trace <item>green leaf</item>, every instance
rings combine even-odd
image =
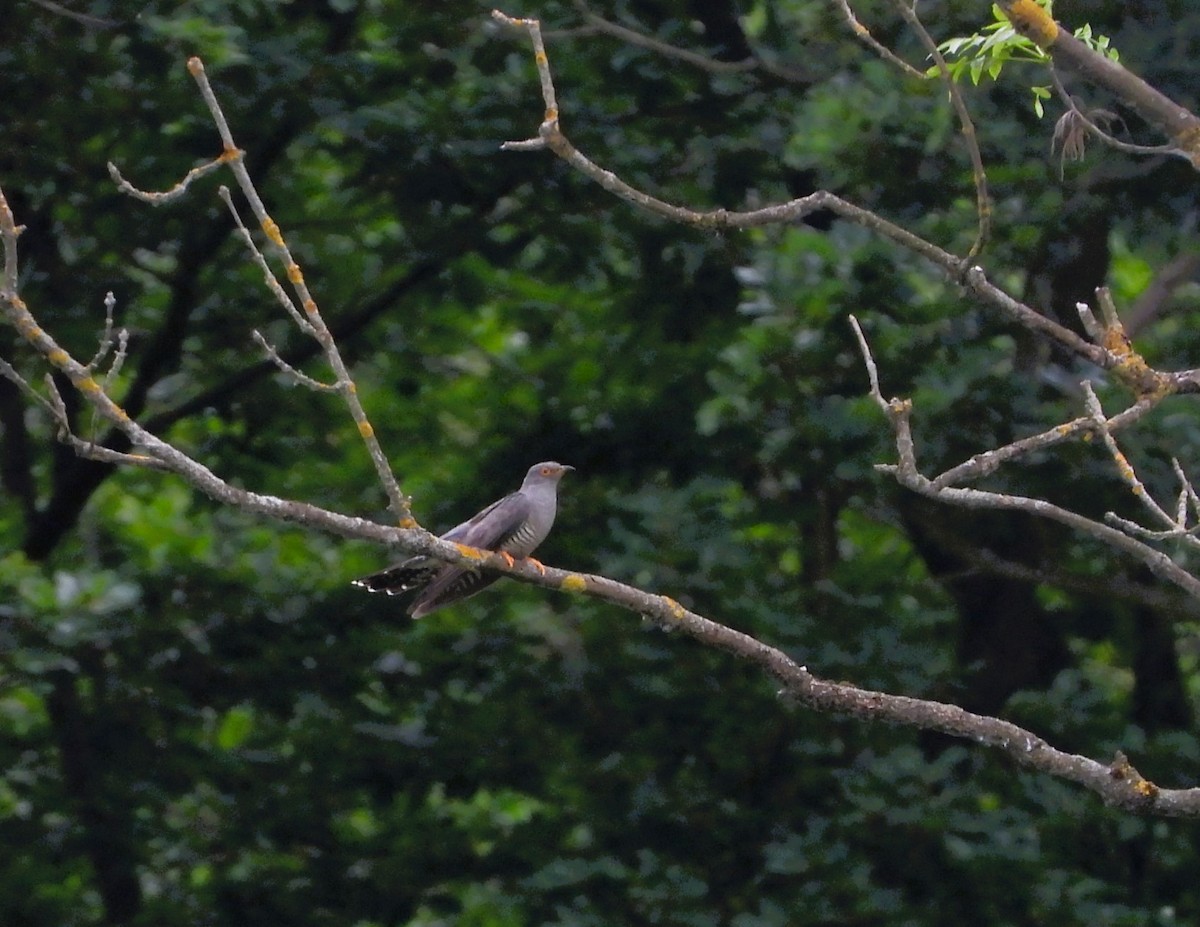
[[[227,751],[237,749],[249,737],[255,725],[255,718],[253,709],[247,705],[240,705],[228,710],[222,718],[217,728],[215,740],[218,747]]]

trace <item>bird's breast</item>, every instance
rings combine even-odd
[[[505,552],[518,557],[528,556],[547,536],[553,524],[555,512],[553,507],[544,507],[535,507],[534,512],[516,529],[502,548]]]

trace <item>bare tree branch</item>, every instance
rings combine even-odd
[[[886,415],[893,429],[899,463],[878,465],[877,470],[891,474],[903,486],[922,495],[964,508],[1018,511],[1059,523],[1130,555],[1144,564],[1156,575],[1173,583],[1189,595],[1200,600],[1200,580],[1172,560],[1168,555],[1137,540],[1128,534],[1042,499],[947,485],[928,479],[919,471],[911,429],[912,401],[905,399],[885,400],[878,386],[878,376],[870,373],[873,363],[866,360],[870,355],[869,347],[855,320],[854,325],[871,381],[871,396]],[[1094,428],[1097,419],[1089,416]],[[1035,444],[1029,443],[1024,446],[1031,449]]]
[[[198,86],[221,137],[224,152],[212,163],[223,163],[230,167],[262,230],[275,249],[284,266],[286,275],[304,311],[303,317],[286,298],[282,300],[302,329],[319,343],[336,376],[337,389],[352,414],[399,525],[408,528],[417,526],[411,514],[411,500],[402,493],[358,397],[356,389],[333,338],[304,279],[302,270],[293,257],[277,224],[270,216],[245,167],[243,153],[235,144],[229,126],[199,58],[188,59],[188,69]],[[165,195],[180,195],[193,177],[194,171]],[[144,194],[125,184],[122,188],[144,200],[158,194]],[[284,294],[277,278],[271,288],[279,297]],[[264,259],[260,264],[267,276],[274,277]],[[110,173],[119,178],[118,170],[110,165]]]
[[[699,211],[672,204],[632,187],[615,174],[596,165],[575,148],[562,131],[555,90],[538,21],[512,18],[498,11],[492,13],[498,21],[527,30],[532,43],[545,107],[544,116],[536,138],[506,142],[500,147],[511,152],[548,149],[613,194],[653,214],[684,225],[714,230],[743,229],[796,222],[823,209],[871,230],[935,264],[962,285],[977,300],[1105,369],[1116,365],[1120,360],[1021,302],[990,282],[981,267],[969,265],[965,259],[949,252],[882,217],[824,190],[786,203],[743,212],[722,209]],[[1177,389],[1182,392],[1200,392],[1200,383],[1181,382]]]

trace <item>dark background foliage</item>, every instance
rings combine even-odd
[[[1066,748],[1103,759],[1119,748],[1162,785],[1197,785],[1198,610],[1099,546],[1023,516],[962,513],[907,496],[872,468],[892,455],[845,318],[864,319],[888,392],[914,397],[920,457],[928,472],[1078,413],[1079,366],[974,306],[917,259],[827,216],[793,227],[721,236],[678,228],[637,213],[546,154],[500,153],[499,142],[533,135],[542,109],[527,43],[494,27],[485,4],[223,0],[71,3],[85,23],[48,4],[16,0],[0,30],[0,183],[22,224],[22,294],[42,323],[81,358],[94,352],[109,289],[131,346],[113,393],[153,430],[243,486],[381,518],[384,501],[350,419],[333,399],[294,387],[262,361],[248,334],[258,327],[307,373],[325,375],[312,346],[291,330],[231,231],[211,178],[175,204],[152,209],[115,192],[106,160],[143,188],[166,188],[220,144],[182,62],[202,54],[253,173],[352,365],[364,403],[423,524],[441,530],[513,486],[534,459],[574,463],[545,560],[642,584],[785,649],[820,675],[1011,717]],[[1197,825],[1110,813],[1092,797],[964,744],[792,709],[759,674],[608,607],[508,584],[414,625],[396,604],[347,586],[388,554],[225,511],[170,478],[77,460],[0,379],[0,647],[0,921],[6,924],[685,924],[1191,924],[1200,912]],[[597,5],[597,12],[720,60],[741,60],[751,48],[792,72],[713,75],[603,36],[553,32],[580,24],[573,6],[549,2],[506,11],[544,18],[567,131],[582,149],[632,183],[693,207],[746,207],[828,188],[963,253],[975,231],[969,170],[943,93],[869,56],[827,3],[668,1]],[[996,236],[983,260],[994,279],[1071,325],[1074,302],[1106,282],[1127,307],[1167,261],[1194,247],[1195,176],[1178,160],[1135,161],[1098,149],[1060,174],[1027,86],[1042,75],[1016,68],[968,93],[996,198]],[[1186,3],[1067,4],[1057,14],[1110,35],[1127,64],[1193,109],[1199,22]],[[1101,450],[1079,445],[996,475],[991,486],[1047,496],[1091,514],[1136,511]],[[1153,490],[1171,492],[1170,456],[1200,461],[1200,423],[1189,399],[1172,399],[1137,434],[1130,455]],[[1163,367],[1198,364],[1196,287],[1188,285],[1143,329],[1138,346]],[[960,0],[920,10],[938,39],[979,29],[988,5]],[[919,64],[923,53],[882,2],[858,9],[878,37]],[[39,365],[14,335],[0,351],[35,380]],[[81,410],[79,431],[106,438]],[[1125,397],[1098,381],[1113,408]]]

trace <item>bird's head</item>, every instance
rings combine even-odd
[[[551,461],[546,461],[534,465],[529,470],[524,480],[523,487],[549,483],[556,484],[566,473],[576,468]]]

